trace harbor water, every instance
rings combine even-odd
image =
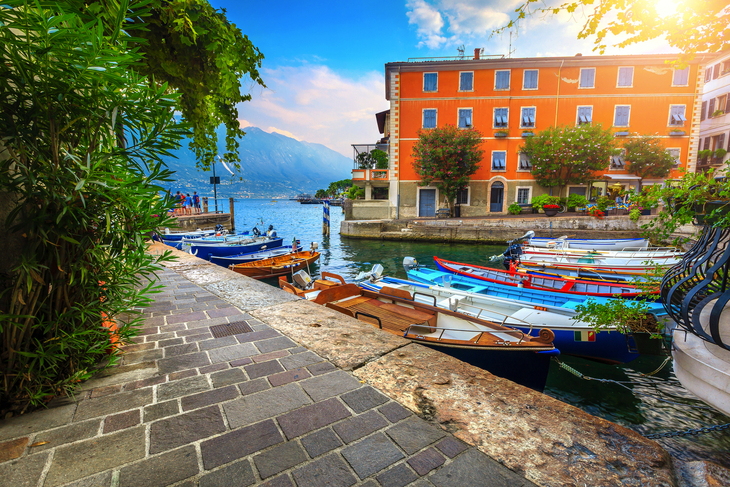
[[[730,423],[730,419],[711,408],[683,388],[674,375],[670,361],[658,371],[665,357],[642,356],[626,365],[608,365],[573,357],[561,356],[560,360],[585,375],[598,380],[581,379],[552,362],[545,393],[594,415],[622,425],[645,435],[657,434]],[[489,257],[503,252],[505,247],[484,245],[366,240],[339,238],[339,227],[344,215],[340,207],[331,207],[331,233],[329,237],[322,236],[323,205],[302,205],[295,201],[242,199],[234,201],[236,231],[251,230],[256,224],[261,231],[271,224],[288,245],[295,237],[308,249],[310,242],[318,242],[321,257],[319,263],[311,267],[311,273],[316,275],[323,270],[341,275],[346,279],[352,279],[361,271],[369,271],[374,264],[382,264],[386,275],[407,278],[401,262],[405,256],[415,257],[420,264],[433,266],[433,255],[451,260],[501,268],[501,261],[490,263]],[[657,439],[676,458],[683,461],[710,460],[730,468],[730,429],[706,434]],[[276,279],[264,281],[277,286]]]

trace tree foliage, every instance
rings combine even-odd
[[[451,208],[459,192],[468,187],[470,177],[477,171],[481,164],[484,151],[480,148],[481,140],[481,133],[475,129],[460,129],[452,125],[425,130],[419,130],[418,134],[419,138],[413,149],[413,166],[421,179],[421,186],[435,185],[446,198]]]
[[[645,0],[628,2],[623,0],[610,0],[599,2],[592,0],[570,0],[563,2],[558,1],[545,3],[541,0],[526,0],[515,10],[516,16],[508,25],[496,31],[497,33],[517,26],[526,17],[536,15],[554,15],[564,12],[583,19],[583,26],[578,36],[579,39],[594,37],[594,50],[603,55],[608,44],[609,36],[615,36],[617,40],[612,46],[621,48],[637,43],[664,37],[669,44],[684,53],[683,59],[690,60],[697,52],[719,52],[730,46],[730,6],[725,0],[710,0],[704,1],[678,0],[672,4],[677,8],[672,12],[667,10],[667,3]]]
[[[608,130],[604,130],[600,124],[592,125],[583,124],[575,127],[571,126],[550,127],[525,140],[520,152],[526,154],[531,160],[533,177],[541,185],[547,187],[563,187],[568,184],[576,184],[583,183],[594,177],[595,173],[607,169],[610,161],[610,156],[617,154],[613,134]]]
[[[357,160],[359,169],[388,169],[389,165],[388,159],[388,155],[386,152],[379,149],[373,149],[372,151],[359,153],[356,158]]]
[[[338,196],[343,192],[349,189],[352,185],[352,179],[345,179],[343,180],[337,181],[330,183],[326,191],[327,194],[331,196]]]
[[[672,167],[675,163],[674,159],[665,148],[661,140],[655,136],[645,135],[638,138],[631,139],[624,144],[624,148],[626,151],[626,159],[629,163],[628,170],[643,179],[650,178],[663,178],[669,174]]]

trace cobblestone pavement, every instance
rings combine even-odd
[[[146,312],[149,318],[140,336],[126,348],[121,365],[91,382],[74,400],[55,401],[50,409],[0,422],[0,486],[147,487],[177,486],[224,487],[256,485],[313,487],[332,486],[525,486],[533,484],[437,427],[417,417],[397,403],[273,329],[168,269],[160,274],[165,288]],[[214,338],[211,327],[238,323],[240,334]]]

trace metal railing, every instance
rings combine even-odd
[[[354,169],[364,169],[360,167],[358,159],[361,154],[368,154],[377,149],[382,151],[388,154],[389,150],[389,146],[388,142],[383,144],[352,144],[353,149],[354,153],[353,155]]]
[[[429,62],[448,61],[452,61],[475,60],[474,55],[468,55],[464,55],[454,56],[432,57],[416,57],[408,58],[408,62]],[[480,54],[479,58],[478,60],[501,59],[505,57],[503,54]]]

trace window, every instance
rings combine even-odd
[[[670,109],[669,126],[683,126],[686,121],[685,114],[685,105],[670,105]]]
[[[432,128],[436,128],[437,124],[437,109],[423,109],[423,120],[422,127],[427,129]]]
[[[710,148],[711,137],[706,137],[704,143],[704,150],[709,150]]]
[[[674,160],[675,162],[672,168],[675,169],[679,167],[681,163],[680,158],[681,153],[681,149],[677,148],[670,148],[666,150]]]
[[[707,113],[707,101],[703,101],[701,107],[701,116],[700,120],[702,121],[706,119]]]
[[[595,88],[595,68],[580,68],[580,81],[579,88]]]
[[[459,91],[473,91],[473,80],[474,72],[460,72],[460,84]]]
[[[721,65],[719,63],[715,65],[714,66],[713,74],[712,78],[717,80],[718,76],[719,78]]]
[[[436,92],[438,84],[438,73],[424,73],[424,77],[423,92]]]
[[[506,151],[492,151],[492,170],[497,171],[504,171],[506,168]]]
[[[373,187],[372,190],[372,199],[377,200],[387,200],[388,198],[389,192],[389,188],[387,187]]]
[[[618,76],[617,87],[633,87],[633,79],[634,67],[618,67]]]
[[[682,70],[674,70],[672,86],[688,86],[689,72],[689,67]]]
[[[577,120],[576,125],[588,124],[592,124],[592,106],[579,106],[577,109]]]
[[[458,128],[472,128],[472,108],[466,109],[458,109]]]
[[[534,90],[538,88],[538,70],[525,70],[523,74],[523,90]]]
[[[712,68],[710,67],[711,68],[707,68],[705,74],[705,83],[711,81],[712,77]]]
[[[520,128],[535,128],[535,119],[536,107],[523,107],[521,110],[521,121]]]
[[[504,128],[508,127],[508,114],[509,108],[494,108],[494,128]]]
[[[531,171],[532,167],[531,161],[530,157],[526,154],[522,153],[519,153],[519,157],[518,170],[523,171]]]
[[[707,118],[711,118],[712,117],[715,110],[715,105],[716,101],[714,98],[709,100],[707,116]]]
[[[462,190],[461,190],[457,193],[456,202],[455,204],[460,205],[469,205],[469,189],[468,187]]]
[[[723,95],[717,98],[717,110],[721,110],[725,113],[727,113],[726,109],[725,111],[727,99],[727,95]]]
[[[727,99],[725,107],[725,113],[726,113],[730,112],[730,94],[726,95]]]
[[[495,90],[510,90],[510,71],[495,71]]]
[[[610,170],[625,170],[625,156],[626,150],[621,148],[621,154],[613,156],[611,156],[610,166]]]
[[[530,188],[518,188],[517,190],[517,194],[516,201],[518,204],[528,204],[530,200]]]
[[[722,62],[721,72],[721,76],[726,74],[730,73],[730,60]]]
[[[625,106],[618,105],[615,106],[614,125],[616,127],[629,127],[630,110],[630,106]]]
[[[720,149],[724,149],[725,137],[725,133],[721,134],[717,137],[717,141],[715,146],[715,150]]]

